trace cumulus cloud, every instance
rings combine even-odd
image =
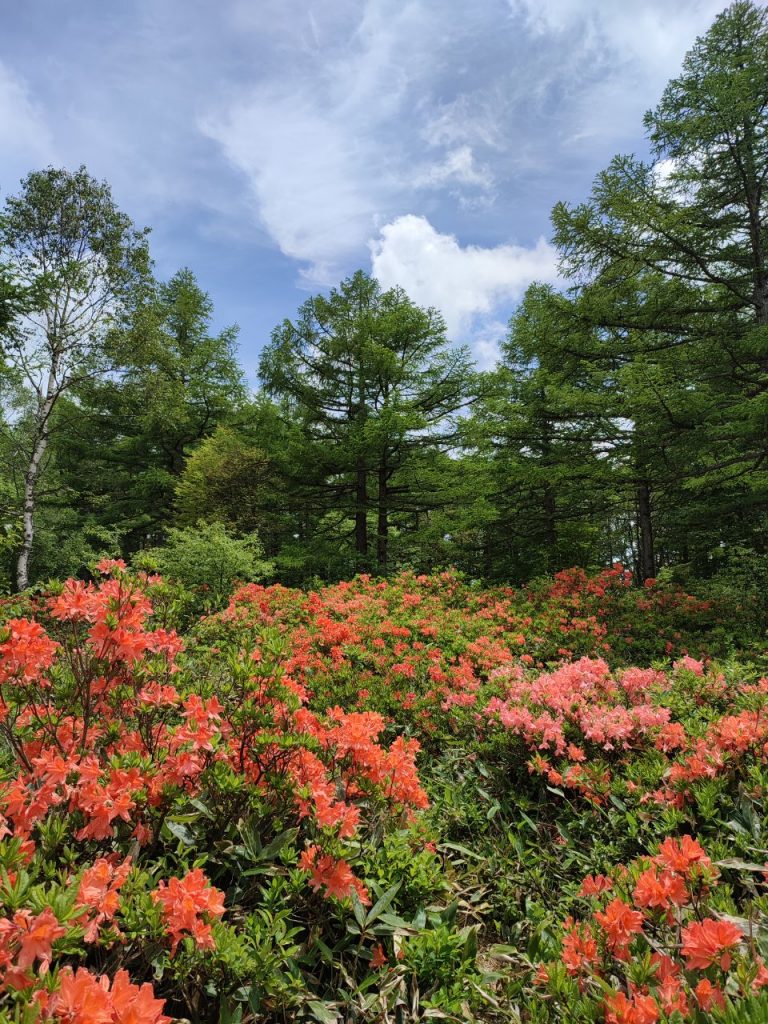
[[[370,243],[373,275],[386,287],[400,285],[417,304],[436,307],[443,313],[450,335],[458,340],[485,337],[486,348],[489,341],[487,317],[501,304],[518,301],[529,284],[535,280],[552,283],[557,281],[556,252],[543,237],[532,247],[504,244],[493,247],[461,246],[455,235],[439,233],[424,216],[404,215],[383,226],[378,237]]]

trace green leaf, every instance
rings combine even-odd
[[[321,1024],[336,1024],[339,1020],[339,1015],[332,1005],[324,1002],[313,1000],[307,1003],[307,1007],[312,1013],[314,1019],[321,1022]]]
[[[166,830],[175,838],[187,846],[193,846],[195,841],[186,826],[180,822],[167,819],[162,826]]]
[[[398,882],[388,889],[376,902],[368,913],[361,925],[366,927],[374,922],[384,910],[388,909],[397,893],[402,886],[402,882]]]
[[[222,1001],[219,1014],[219,1024],[241,1024],[243,1013],[243,1009],[241,1004],[230,1005],[227,1001]]]
[[[365,927],[366,921],[366,914],[365,909],[356,893],[353,896],[353,912],[358,925],[361,930]]]
[[[261,859],[273,859],[285,847],[294,842],[299,832],[299,828],[290,828],[283,832],[270,842],[267,846],[262,849],[261,854]]]

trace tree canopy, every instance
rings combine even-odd
[[[257,538],[276,577],[289,583],[455,565],[473,577],[518,582],[571,565],[629,564],[639,582],[663,573],[696,578],[739,569],[738,561],[765,558],[768,513],[768,14],[763,6],[736,0],[697,41],[645,120],[650,156],[616,155],[581,202],[553,206],[553,234],[566,284],[558,289],[533,282],[512,316],[496,368],[479,374],[467,349],[448,336],[441,312],[416,305],[401,287],[388,289],[361,270],[306,302],[274,329],[261,351],[255,392],[237,362],[237,327],[215,330],[212,302],[189,268],[162,282],[153,275],[146,232],[138,231],[85,169],[33,171],[0,215],[0,297],[1,377],[0,490],[9,586],[14,556],[17,585],[61,571],[82,571],[98,552],[131,556],[166,543],[173,530],[220,527],[236,542]]]

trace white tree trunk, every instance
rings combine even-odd
[[[17,587],[19,591],[26,589],[29,581],[29,561],[34,540],[35,528],[36,492],[41,463],[48,443],[47,430],[44,435],[39,436],[35,443],[32,455],[25,479],[23,510],[23,536],[16,569]]]
[[[49,419],[55,403],[61,392],[61,387],[57,379],[59,359],[55,353],[48,374],[47,386],[43,400],[39,405],[35,421],[35,430],[31,456],[25,476],[23,510],[23,527],[22,542],[16,565],[16,582],[18,591],[26,589],[29,583],[29,563],[35,535],[35,517],[37,502],[37,486],[42,463],[49,442]]]

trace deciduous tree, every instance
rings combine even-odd
[[[7,334],[5,345],[6,359],[19,374],[32,399],[23,488],[23,536],[16,567],[17,586],[22,590],[28,585],[30,560],[34,539],[38,488],[54,420],[54,412],[61,398],[86,380],[105,374],[113,365],[107,339],[122,319],[128,295],[138,287],[149,271],[145,232],[137,231],[128,217],[117,209],[108,184],[94,180],[83,167],[74,172],[52,168],[28,174],[19,193],[7,199],[0,220],[0,256],[10,268],[13,282],[23,289],[27,299]]]

